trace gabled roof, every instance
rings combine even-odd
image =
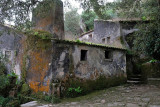
[[[90,30],[90,31],[83,33],[79,36],[79,38],[85,36],[83,35],[88,34],[94,31],[95,30]]]

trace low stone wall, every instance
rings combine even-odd
[[[144,75],[145,76],[147,77],[145,78],[160,78],[160,63],[146,63],[142,65],[142,72]]]

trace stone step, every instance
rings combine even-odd
[[[141,83],[141,81],[139,81],[127,80],[127,83],[136,84]]]
[[[142,79],[140,78],[134,78],[130,77],[132,78],[128,78],[128,80],[134,80],[132,81],[136,80],[134,81],[140,81]]]
[[[160,78],[148,78],[148,81],[160,81]]]
[[[132,75],[129,77],[141,77],[143,75],[138,74],[136,75]]]

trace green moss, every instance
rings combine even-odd
[[[26,32],[27,38],[26,42],[27,40],[27,46],[28,50],[43,49],[47,49],[51,48],[52,44],[51,40],[52,36],[52,34],[48,32],[44,31],[36,30],[33,30]]]
[[[123,50],[127,50],[125,48],[121,48],[113,46],[101,44],[99,44],[88,42],[84,42],[77,40],[79,41],[75,40],[77,41],[64,40],[60,40],[52,38],[52,40],[54,40],[58,43],[66,43],[75,44],[84,45],[97,47],[110,48]]]
[[[119,85],[126,83],[126,77],[122,76],[116,77],[117,76],[113,77],[109,77],[101,76],[95,80],[84,80],[76,78],[77,79],[72,78],[68,78],[70,79],[66,82],[66,89],[64,93],[63,92],[63,96],[68,97],[75,97],[88,94],[89,93],[96,90],[100,90],[111,87]],[[67,91],[71,88],[73,88],[77,89],[75,88],[80,87],[81,91],[81,93],[78,93],[74,91],[73,92]]]
[[[29,95],[31,91],[30,88],[28,84],[24,83],[21,88],[20,94],[21,93],[23,95]]]
[[[54,36],[52,34],[46,31],[40,30],[31,30],[24,33],[30,36],[34,36],[40,39],[50,39]]]
[[[27,56],[26,55],[23,56],[22,71],[21,73],[22,82],[25,83],[26,80],[26,75],[27,75],[26,60],[27,60]],[[26,54],[26,53],[25,53]]]

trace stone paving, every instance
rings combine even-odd
[[[76,98],[72,98],[63,100],[62,103],[51,105],[53,104],[40,104],[36,102],[31,102],[29,103],[33,105],[26,104],[21,107],[160,107],[160,84],[158,85],[128,85],[115,87],[100,91],[92,93],[88,95]]]

